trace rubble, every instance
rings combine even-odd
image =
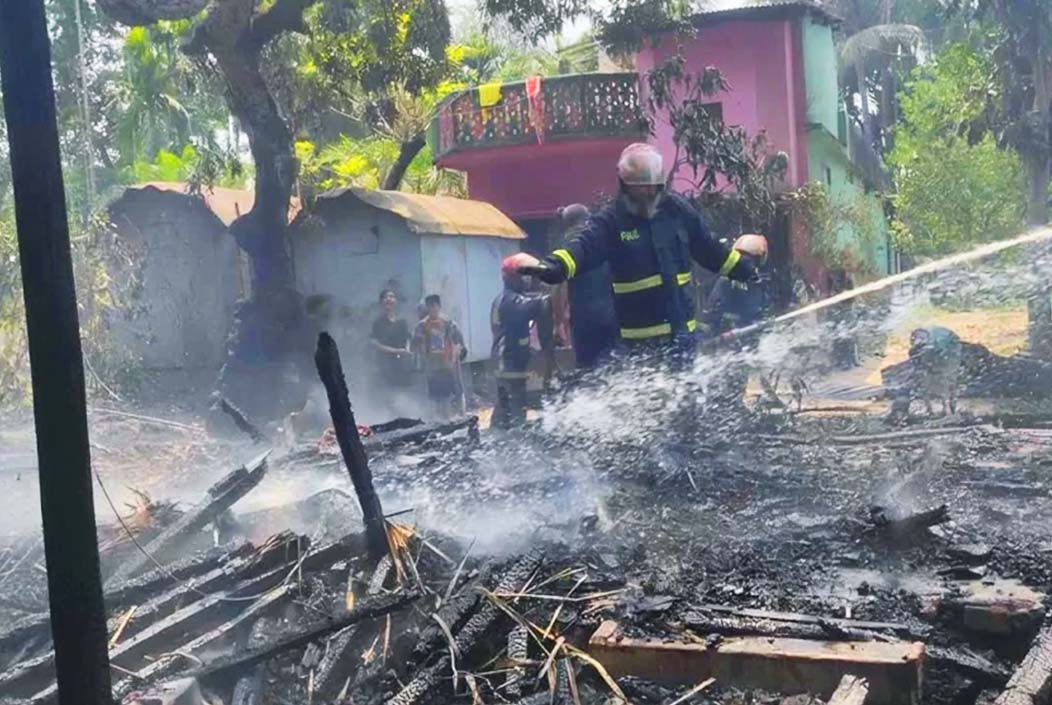
[[[1036,445],[1032,432],[993,432],[978,424],[886,439],[872,420],[818,418],[782,420],[764,430],[809,441],[721,447],[719,437],[709,437],[688,456],[692,473],[651,474],[654,453],[628,444],[590,446],[589,470],[603,479],[583,490],[569,470],[580,456],[535,429],[514,437],[514,452],[496,435],[470,439],[471,422],[458,420],[452,436],[411,420],[373,427],[362,440],[379,495],[394,496],[398,516],[415,507],[396,493],[405,486],[451,501],[449,527],[416,504],[416,531],[385,522],[384,559],[378,567],[361,532],[334,542],[329,538],[362,529],[359,510],[342,467],[296,450],[267,460],[269,478],[296,484],[323,473],[329,487],[240,513],[218,533],[227,545],[194,553],[209,537],[201,530],[185,532],[156,567],[128,580],[112,581],[107,596],[116,696],[152,692],[163,684],[191,676],[205,698],[244,705],[296,702],[414,705],[490,702],[598,705],[623,694],[635,705],[777,703],[858,702],[859,685],[835,694],[846,675],[867,680],[866,704],[913,699],[926,705],[967,705],[1000,697],[1041,619],[1052,580],[1046,513],[1029,493],[988,492],[984,480],[1035,485],[1052,461],[1052,445]],[[26,613],[0,635],[0,695],[41,703],[53,696],[46,616]],[[519,510],[536,503],[523,534],[501,552],[470,547],[455,523],[478,509]],[[628,663],[610,662],[611,645],[596,636],[607,622],[619,625],[622,646],[639,646]],[[0,588],[7,597],[39,577],[30,556]],[[647,653],[655,648],[680,669],[676,680],[647,670]],[[111,573],[143,557],[137,550],[111,555]],[[390,438],[412,438],[414,463],[401,457]],[[494,456],[517,468],[537,469],[492,477]],[[151,527],[141,535],[146,549],[172,525]],[[1021,693],[1041,676],[1014,677]]]

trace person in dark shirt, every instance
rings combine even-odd
[[[409,349],[410,335],[407,321],[397,315],[397,297],[392,290],[385,289],[380,294],[379,300],[383,310],[382,314],[373,322],[370,343],[374,349],[379,382],[388,387],[408,387],[412,380],[411,370],[412,354]]]

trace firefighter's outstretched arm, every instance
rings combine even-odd
[[[609,218],[602,216],[593,216],[579,234],[569,240],[563,248],[557,249],[535,266],[524,267],[519,270],[523,275],[534,276],[547,284],[558,284],[597,267],[607,260],[610,234],[614,227]]]
[[[701,266],[713,272],[737,281],[753,281],[758,274],[753,265],[736,250],[726,248],[713,237],[703,217],[693,207],[689,207],[685,214],[691,255]]]

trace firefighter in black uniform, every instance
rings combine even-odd
[[[701,214],[682,196],[666,191],[661,155],[650,145],[637,143],[625,148],[618,163],[619,192],[615,202],[594,214],[580,233],[537,264],[520,267],[520,273],[535,276],[547,283],[560,283],[608,262],[611,270],[614,299],[622,343],[632,348],[692,351],[698,323],[695,317],[691,259],[709,270],[738,281],[751,281],[756,275],[753,265],[736,250],[728,249],[713,238]]]
[[[527,254],[521,253],[506,258],[502,263],[501,272],[505,288],[491,306],[491,327],[493,335],[492,357],[494,361],[497,386],[497,402],[494,409],[493,425],[498,428],[507,428],[522,424],[526,419],[528,370],[531,354],[530,342],[531,326],[535,326],[542,349],[551,365],[553,352],[553,326],[551,302],[549,295],[527,291],[527,282],[519,269],[537,266],[539,260]]]

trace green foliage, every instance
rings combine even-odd
[[[124,69],[118,92],[108,109],[116,114],[115,135],[119,166],[126,167],[159,159],[161,151],[180,152],[194,140],[201,142],[211,140],[215,129],[226,126],[226,111],[217,96],[217,86],[196,80],[196,68],[180,50],[180,44],[187,39],[192,29],[191,21],[160,22],[151,27],[132,27],[125,36],[122,54]]]
[[[977,145],[971,145],[958,136],[925,144],[908,163],[895,160],[897,191],[895,198],[897,217],[892,226],[895,245],[905,252],[922,255],[943,255],[980,243],[1001,239],[1017,232],[1022,227],[1026,201],[1024,178],[1018,155],[998,147],[992,135],[986,135]]]
[[[396,140],[377,136],[361,139],[342,136],[339,140],[320,149],[308,140],[299,140],[294,147],[301,165],[303,181],[309,191],[321,191],[343,187],[379,188],[387,172],[398,158],[400,145]],[[435,168],[432,164],[430,151],[425,147],[412,161],[403,180],[402,190],[424,194],[466,196],[466,185],[463,175]]]
[[[895,147],[887,159],[895,177],[897,218],[892,227],[896,246],[912,254],[941,255],[1012,234],[1022,226],[1026,199],[1024,175],[1017,154],[1000,149],[993,134],[986,130],[991,112],[997,109],[998,87],[992,58],[969,44],[959,43],[947,46],[930,65],[915,70],[901,98],[904,122],[898,129]]]
[[[89,392],[98,392],[104,389],[129,390],[139,362],[117,345],[108,331],[107,321],[114,311],[124,305],[122,294],[132,282],[114,282],[109,276],[103,253],[95,237],[75,229],[72,235],[74,272],[77,284],[82,346],[88,372],[87,380]],[[0,198],[0,408],[24,405],[31,401],[29,360],[25,327],[25,313],[13,208],[8,200]],[[96,219],[89,227],[89,232],[96,232],[101,227],[101,219]]]
[[[871,276],[877,274],[873,255],[879,242],[883,215],[876,200],[859,190],[851,189],[849,193],[834,195],[821,182],[812,182],[786,195],[791,208],[800,218],[807,232],[810,252],[830,269],[841,269],[847,272],[864,276]]]

